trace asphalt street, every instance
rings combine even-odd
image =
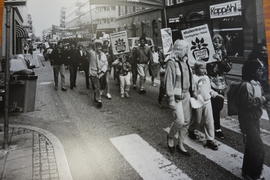
[[[157,104],[158,91],[158,87],[152,87],[148,81],[146,88],[147,94],[141,95],[132,89],[130,99],[120,99],[118,87],[112,78],[111,80],[112,96],[112,100],[103,99],[103,108],[98,109],[93,105],[92,100],[93,90],[86,90],[84,75],[82,72],[78,72],[77,83],[77,87],[72,90],[68,88],[67,92],[54,90],[52,69],[49,62],[45,62],[44,66],[35,70],[38,75],[36,103],[36,111],[18,115],[16,113],[10,118],[12,123],[16,123],[35,126],[45,129],[49,131],[59,138],[64,148],[72,175],[74,180],[123,179],[145,179],[147,172],[145,163],[147,163],[146,159],[141,158],[140,154],[132,153],[138,161],[134,162],[128,158],[128,153],[136,148],[141,148],[150,147],[149,154],[153,150],[163,158],[168,160],[191,179],[198,180],[209,179],[214,180],[218,179],[220,180],[239,179],[236,174],[228,169],[220,163],[211,159],[207,154],[216,153],[210,149],[210,153],[203,154],[204,148],[202,148],[202,153],[198,152],[197,146],[188,146],[188,149],[191,153],[192,157],[185,157],[179,153],[169,154],[166,144],[166,132],[163,130],[168,127],[172,121],[172,117],[169,109],[162,108]],[[223,127],[225,135],[225,140],[216,139],[220,142],[220,152],[228,151],[222,147],[229,147],[241,154],[244,150],[242,138],[241,134]],[[265,165],[270,167],[270,150],[269,146],[265,145]],[[133,145],[134,140],[134,148],[130,150],[124,147],[122,140]],[[263,121],[262,125],[268,130],[270,125],[269,121]],[[66,69],[66,84],[69,88],[69,73]],[[120,138],[129,135],[135,135],[137,136],[128,136],[129,140]],[[140,145],[136,146],[137,139]],[[125,150],[121,151],[120,145]],[[147,145],[143,144],[147,141]],[[230,156],[234,156],[233,152]]]

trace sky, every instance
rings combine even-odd
[[[60,13],[61,7],[66,7],[67,9],[67,14],[69,13],[68,12],[75,8],[74,3],[75,5],[76,0],[27,0],[26,10],[32,17],[34,31],[37,36],[41,36],[44,29],[46,29],[50,28],[52,24],[57,25],[61,24],[60,23]]]

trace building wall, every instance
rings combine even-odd
[[[142,12],[131,13],[128,15],[120,17],[117,19],[118,29],[120,31],[124,30],[128,32],[128,37],[135,37],[142,36],[143,34],[147,37],[152,37],[155,44],[155,45],[160,46],[161,46],[161,39],[160,35],[161,23],[161,10],[152,10],[148,9],[150,10],[140,11]]]
[[[167,6],[167,12],[168,26],[172,28],[173,32],[174,40],[181,37],[181,30],[192,27],[204,24],[208,24],[211,34],[220,33],[227,42],[227,46],[232,48],[229,49],[232,56],[246,57],[256,44],[258,42],[265,38],[264,25],[262,13],[262,0],[255,1],[253,0],[241,0],[242,8],[242,15],[238,16],[225,17],[217,18],[210,18],[210,12],[209,7],[212,5],[224,3],[223,0],[190,0],[188,1],[184,1],[180,4],[176,4],[175,5],[176,1],[172,1],[174,5]],[[231,1],[225,1],[226,3]],[[197,12],[197,17],[195,15]],[[172,21],[171,23],[168,21]]]

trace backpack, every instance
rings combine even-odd
[[[241,89],[245,84],[246,83],[240,82],[235,82],[231,84],[230,83],[229,89],[227,93],[227,97],[228,113],[229,116],[236,115],[238,115],[239,109],[239,97]]]

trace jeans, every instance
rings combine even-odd
[[[53,65],[53,69],[54,77],[55,86],[57,89],[58,85],[58,78],[60,72],[61,80],[61,88],[64,88],[65,86],[65,76],[64,71],[65,73],[65,68],[64,64],[60,65]]]
[[[143,90],[144,88],[145,83],[146,79],[146,74],[148,67],[148,65],[146,64],[137,64],[137,73],[139,74],[140,80],[140,90]]]
[[[72,88],[76,86],[77,73],[78,65],[73,65],[75,64],[69,66],[70,76],[70,87]]]
[[[94,101],[101,101],[101,89],[100,80],[99,78],[94,76],[90,76],[91,82],[94,92]]]

